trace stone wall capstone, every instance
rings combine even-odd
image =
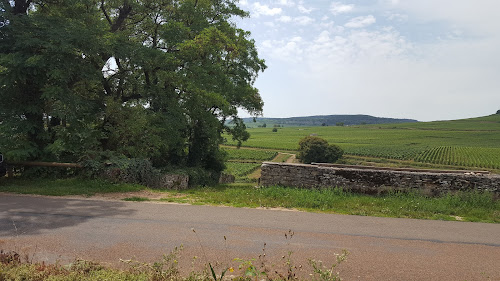
[[[298,164],[263,162],[261,169],[261,177],[260,182],[264,187],[273,185],[308,188],[327,187],[339,187],[356,192],[371,194],[379,194],[392,190],[403,191],[418,190],[427,195],[438,195],[444,192],[450,192],[462,190],[484,190],[493,192],[497,198],[500,194],[500,175],[493,175],[482,172],[478,173],[463,171],[436,172],[423,170],[407,170],[401,169],[397,170],[370,168],[345,167],[320,164]]]

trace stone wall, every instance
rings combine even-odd
[[[263,162],[260,183],[264,186],[278,185],[285,186],[310,188],[315,187],[341,187],[356,192],[371,194],[378,194],[393,190],[407,191],[412,190],[420,190],[429,195],[437,195],[444,192],[463,190],[487,190],[495,193],[498,198],[500,194],[500,175],[492,175],[482,172],[462,172],[413,170],[400,169],[398,170],[370,168],[356,168],[352,166],[347,167],[331,165],[311,164],[313,165]]]
[[[219,183],[221,184],[225,184],[234,183],[235,181],[235,176],[230,174],[221,173],[220,177],[219,178]]]
[[[162,189],[166,189],[183,190],[188,189],[189,177],[188,175],[178,174],[163,174],[160,178],[159,184],[156,188]]]

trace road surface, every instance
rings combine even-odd
[[[68,263],[76,258],[93,260],[117,266],[123,266],[119,259],[131,259],[148,262],[157,260],[177,246],[183,245],[181,256],[183,270],[189,271],[192,263],[199,267],[202,263],[218,261],[225,264],[234,263],[233,258],[257,258],[263,252],[264,244],[268,264],[281,264],[283,256],[292,251],[292,259],[296,265],[307,267],[307,257],[332,262],[335,254],[345,249],[350,252],[347,260],[338,267],[341,277],[347,280],[500,280],[500,224],[492,224],[369,217],[310,213],[293,211],[255,209],[99,200],[88,198],[65,198],[15,195],[0,193],[0,249],[17,251],[37,261]],[[295,233],[292,237],[288,234],[290,229]],[[199,259],[191,260],[196,255]]]

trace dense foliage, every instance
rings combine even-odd
[[[237,109],[241,108],[254,115],[261,114],[263,103],[257,90],[253,85],[258,73],[266,68],[264,61],[259,58],[253,40],[249,39],[249,33],[236,27],[231,21],[232,16],[246,17],[247,13],[238,8],[233,0],[36,0],[0,1],[0,148],[8,159],[18,160],[83,161],[101,161],[116,157],[150,159],[155,167],[176,166],[198,167],[218,172],[223,169],[223,153],[218,149],[223,140],[221,134],[225,132],[237,142],[245,141],[249,136],[242,121],[237,116]],[[230,126],[226,126],[226,120],[232,120]]]
[[[336,145],[331,144],[329,145],[327,141],[321,138],[313,136],[309,136],[304,138],[299,141],[298,155],[297,156],[302,163],[310,163],[314,162],[323,163],[333,163],[340,159],[344,153],[342,149]]]

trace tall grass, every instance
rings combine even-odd
[[[225,186],[197,188],[186,192],[186,196],[197,203],[224,205],[243,207],[253,207],[284,208],[333,213],[356,215],[407,218],[453,220],[457,220],[500,223],[500,200],[495,200],[491,193],[469,192],[459,192],[455,194],[450,194],[440,197],[430,198],[418,193],[406,193],[396,192],[378,196],[373,196],[348,192],[338,188],[310,189],[292,188],[275,186],[259,188],[241,185],[231,187]]]

